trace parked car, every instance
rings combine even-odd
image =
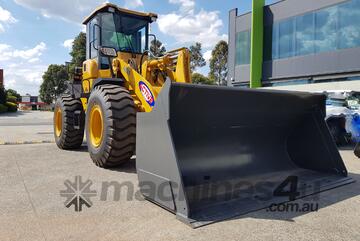
[[[326,117],[326,121],[329,127],[331,133],[335,141],[338,146],[342,146],[356,143],[360,143],[360,92],[350,91],[328,91],[323,93],[327,94]]]

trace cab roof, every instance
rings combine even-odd
[[[158,17],[157,14],[153,13],[146,13],[130,10],[123,8],[121,8],[114,4],[110,3],[105,3],[94,10],[88,17],[84,19],[83,24],[87,24],[94,16],[100,12],[109,12],[109,8],[114,8],[116,12],[117,11],[121,13],[124,13],[140,17],[149,18],[150,22],[152,22]]]

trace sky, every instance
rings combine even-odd
[[[13,88],[23,95],[27,94],[38,95],[39,86],[42,82],[42,76],[49,64],[63,64],[71,59],[69,54],[74,37],[78,35],[80,31],[84,31],[84,27],[80,22],[98,6],[105,2],[104,0],[0,0],[0,69],[4,69],[4,75],[5,88]],[[208,61],[211,55],[211,51],[218,41],[223,40],[228,41],[228,11],[234,8],[238,8],[239,14],[245,13],[251,10],[251,0],[124,0],[111,0],[110,2],[122,7],[139,11],[158,13],[159,17],[156,23],[152,24],[151,30],[168,50],[180,47],[187,47],[196,42],[202,43],[204,57]],[[209,69],[207,66],[196,71],[206,75]],[[267,5],[277,0],[266,0]]]

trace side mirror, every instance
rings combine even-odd
[[[155,45],[155,52],[157,52],[158,51],[156,43],[157,43],[157,39],[155,34],[148,34],[149,37],[153,37],[153,40],[155,43],[154,47]],[[151,41],[150,40],[149,45],[150,43],[149,50],[151,49],[150,45],[151,47]],[[152,54],[155,55],[155,53]],[[156,57],[158,57],[157,55]]]
[[[115,48],[107,47],[100,47],[99,49],[102,56],[109,57],[117,57],[117,52]]]

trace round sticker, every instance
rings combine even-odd
[[[139,84],[139,88],[143,96],[148,104],[152,107],[156,104],[155,103],[154,97],[152,93],[149,88],[144,82],[140,81]]]

